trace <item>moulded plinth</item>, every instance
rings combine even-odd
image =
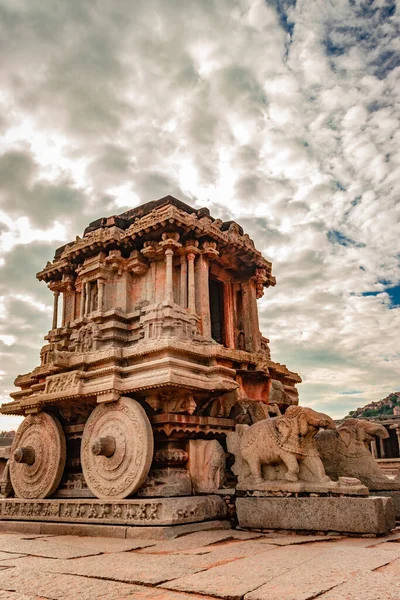
[[[226,517],[226,504],[222,498],[216,495],[206,496],[170,497],[169,498],[112,500],[86,499],[63,500],[59,499],[38,500],[5,499],[0,501],[0,520],[25,521],[46,521],[60,523],[76,523],[141,526],[160,526],[202,522]]]

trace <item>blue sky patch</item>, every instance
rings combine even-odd
[[[338,230],[329,230],[327,234],[328,240],[333,244],[338,244],[347,247],[351,247],[351,246],[360,248],[365,247],[365,244],[357,242],[346,236]]]

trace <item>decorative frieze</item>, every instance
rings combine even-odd
[[[122,525],[166,525],[184,523],[191,523],[211,519],[222,518],[226,513],[226,506],[222,499],[216,496],[203,496],[199,497],[176,497],[151,499],[129,499],[122,501],[105,501],[93,499],[59,500],[32,500],[6,499],[0,500],[0,520],[22,520],[85,523],[102,523]]]

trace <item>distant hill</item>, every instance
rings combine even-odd
[[[400,409],[400,391],[398,392],[394,392],[390,394],[385,398],[376,402],[372,402],[362,407],[348,413],[347,417],[355,418],[364,417],[389,417],[394,414],[393,410],[397,405]]]

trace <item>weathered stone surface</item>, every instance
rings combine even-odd
[[[0,561],[7,560],[11,559],[10,558],[10,553],[6,552],[0,551]],[[19,554],[13,553],[13,558],[19,558],[24,557],[27,555],[25,554]]]
[[[98,499],[66,500],[50,500],[34,501],[14,499],[0,500],[0,517],[5,520],[40,520],[55,522],[88,523],[94,523],[153,526],[192,523],[220,518],[226,516],[226,505],[222,498],[217,495],[209,496],[195,496],[171,498],[116,500],[103,501]]]
[[[304,569],[302,565],[296,567],[274,578],[253,592],[246,595],[246,600],[291,600],[307,600],[313,598],[337,586],[353,577],[357,572],[374,569],[394,559],[397,554],[378,550],[372,552],[367,549],[342,548],[321,550],[320,555],[312,559],[312,569]]]
[[[11,521],[6,521],[0,520],[0,533],[3,532],[11,533],[13,532],[17,533],[22,532],[20,533],[40,534],[41,524],[36,522],[16,521],[15,522]]]
[[[207,570],[162,584],[162,587],[182,591],[195,592],[232,600],[241,599],[243,595],[259,587],[287,570],[291,569],[297,565],[313,560],[321,553],[321,549],[317,547],[304,547],[300,553],[294,545],[289,547],[271,549],[264,553],[224,564]]]
[[[7,539],[0,537],[0,549],[4,552],[19,554],[31,554],[36,556],[65,559],[74,558],[85,556],[100,554],[99,550],[88,548],[77,548],[69,546],[59,541],[53,541],[55,538],[44,539],[42,538],[34,540],[11,539],[8,535]]]
[[[355,478],[341,478],[337,481],[314,482],[306,481],[289,482],[284,480],[272,481],[264,481],[258,484],[246,483],[237,485],[236,490],[239,492],[243,491],[248,492],[248,496],[277,496],[281,495],[290,496],[296,496],[300,493],[313,494],[329,494],[333,495],[360,496],[368,496],[368,488]]]
[[[395,526],[393,505],[390,499],[377,497],[371,498],[331,497],[293,498],[254,497],[250,498],[237,498],[236,505],[239,525],[245,528],[268,529],[289,529],[303,531],[331,531],[380,535],[386,533]]]
[[[326,475],[315,445],[314,438],[320,428],[335,429],[335,424],[329,416],[311,409],[297,406],[290,406],[284,415],[262,420],[250,426],[246,425],[237,425],[235,431],[228,434],[227,439],[228,451],[235,455],[235,463],[232,469],[238,478],[238,483],[242,489],[256,489],[266,481],[283,480],[287,482],[307,481],[321,483],[331,483]]]
[[[326,535],[300,535],[295,533],[290,535],[282,534],[277,535],[275,534],[265,534],[261,537],[259,539],[260,542],[264,542],[268,544],[280,546],[296,545],[303,544],[309,544],[315,542],[329,542],[340,539],[340,536]]]
[[[223,521],[213,520],[211,521],[163,527],[128,527],[126,530],[126,537],[130,539],[134,538],[159,540],[164,539],[174,539],[188,534],[197,531],[209,530],[216,529],[220,530],[231,529],[232,525],[228,520]]]
[[[195,531],[199,531],[216,529],[220,530],[231,529],[231,523],[226,520],[223,521],[214,520],[182,525],[164,526],[135,526],[131,527],[105,525],[62,523],[40,522],[8,521],[0,521],[0,531],[8,534],[13,533],[29,534],[37,536],[42,535],[48,536],[53,535],[66,535],[99,537],[155,540],[172,539]]]
[[[64,546],[65,545],[78,550],[84,550],[88,549],[96,552],[105,553],[124,552],[154,546],[157,541],[143,540],[133,540],[104,537],[106,538],[85,536],[80,537],[72,535],[61,535],[59,536],[45,537],[41,539],[44,541],[48,541],[53,544],[58,543]]]
[[[261,534],[231,530],[221,531],[212,531],[208,530],[206,531],[198,532],[183,536],[169,541],[158,543],[142,550],[141,553],[176,552],[184,552],[201,548],[204,552],[204,549],[211,551],[210,545],[214,545],[223,542],[227,542],[233,540],[245,540],[259,538]]]
[[[220,443],[216,440],[190,440],[189,445],[189,453],[190,459],[189,466],[189,470],[195,493],[212,493],[221,488],[224,482],[225,476],[225,466],[226,460],[225,453]]]
[[[138,584],[154,585],[205,569],[204,564],[209,564],[209,559],[202,562],[201,557],[197,556],[180,555],[179,558],[173,554],[159,555],[141,554],[134,552],[124,552],[122,559],[120,553],[105,554],[80,558],[73,560],[57,560],[46,558],[37,558],[33,557],[14,559],[7,561],[2,561],[2,565],[16,566],[26,569],[86,576]]]
[[[0,590],[15,590],[15,595],[5,596],[5,592],[0,592],[0,600],[21,600],[25,597],[18,593],[29,591],[32,595],[26,597],[36,600],[39,596],[45,598],[57,598],[57,600],[75,600],[79,598],[86,600],[108,600],[117,598],[122,600],[126,598],[138,600],[142,598],[166,600],[196,600],[197,596],[181,594],[175,596],[169,595],[163,595],[163,591],[120,582],[71,575],[67,575],[15,568],[3,571],[0,580]]]
[[[343,584],[336,587],[318,597],[324,600],[358,600],[362,597],[362,600],[400,600],[400,590],[398,577],[383,573],[371,572],[361,574],[355,577]]]
[[[379,572],[382,573],[386,574],[400,577],[400,558],[399,558],[394,561],[390,562],[390,564],[385,565],[379,568]]]

